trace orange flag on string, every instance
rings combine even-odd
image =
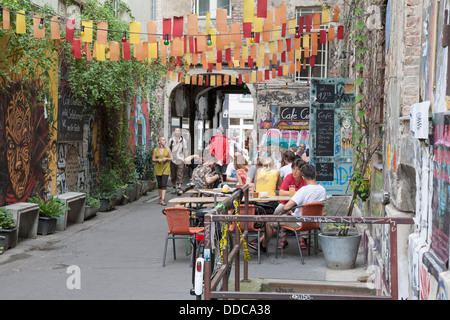
[[[108,22],[98,22],[97,25],[97,44],[101,44],[105,45],[107,44],[107,40],[108,30],[107,32],[108,26]]]
[[[187,31],[189,36],[196,36],[198,33],[198,15],[196,14],[189,14],[187,17]]]
[[[3,7],[3,29],[5,30],[9,30],[10,28],[10,12],[8,8],[9,7]]]
[[[51,23],[50,21],[51,27],[51,39],[55,40],[59,40],[60,38],[60,30],[59,21],[57,16],[55,16],[51,18]]]
[[[151,21],[147,22],[147,29],[148,39],[148,43],[157,43],[157,22],[155,21]]]
[[[334,6],[333,9],[333,22],[335,22],[339,21],[340,17],[341,10],[340,10],[339,6]]]
[[[312,14],[312,29],[320,29],[320,16],[321,16],[320,12],[317,12]]]
[[[120,50],[119,43],[115,41],[111,41],[109,44],[110,50],[110,61],[118,61],[120,56]]]
[[[41,25],[41,21],[42,21],[42,25],[44,25],[43,22],[43,15],[34,15],[33,18],[33,29],[34,37],[37,38],[44,38],[45,36],[45,26],[41,29],[38,27]]]
[[[335,28],[333,27],[331,28],[329,28],[328,31],[328,41],[334,41],[335,39]]]
[[[216,21],[217,31],[222,32],[227,32],[227,9],[216,9]]]
[[[317,55],[318,49],[318,33],[316,32],[312,32],[311,35],[311,55]]]

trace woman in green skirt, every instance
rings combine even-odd
[[[159,148],[155,148],[153,154],[152,161],[156,163],[154,171],[157,179],[158,187],[159,199],[158,203],[164,206],[168,204],[165,202],[165,198],[167,187],[168,178],[170,175],[170,163],[172,160],[172,153],[170,149],[166,147],[166,140],[164,136],[160,136],[158,140]]]

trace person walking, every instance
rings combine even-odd
[[[158,187],[159,199],[158,203],[166,207],[165,197],[166,195],[168,178],[170,174],[170,163],[172,160],[172,153],[169,148],[166,147],[166,139],[164,136],[160,136],[158,140],[158,148],[155,148],[152,157],[152,161],[156,163],[155,168],[155,175],[157,179]]]
[[[185,160],[188,156],[188,150],[186,142],[183,138],[180,127],[176,127],[171,138],[170,137],[168,145],[172,153],[172,161],[170,162],[171,180],[174,195],[177,192],[179,196],[182,192],[181,188],[184,176],[185,164]]]
[[[216,172],[221,176],[226,173],[227,166],[230,160],[229,139],[224,133],[224,128],[220,126],[217,129],[217,133],[211,139],[209,146],[209,151],[210,155],[215,157],[218,161],[215,167]]]

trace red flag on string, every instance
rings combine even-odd
[[[75,20],[71,19],[67,19],[66,22],[66,41],[71,42],[73,42],[74,38],[75,26]]]
[[[267,16],[267,0],[258,0],[257,9],[257,17],[260,18],[266,18]]]
[[[239,74],[238,77],[238,84],[241,85],[242,83],[242,74]]]
[[[291,42],[291,38],[287,38],[286,41],[286,51],[291,51],[292,49]]]
[[[253,68],[254,64],[254,62],[253,57],[252,59],[249,55],[248,60],[248,67]]]
[[[243,38],[251,38],[252,27],[252,23],[250,22],[243,22]]]
[[[265,71],[265,80],[269,80],[270,78],[270,71],[271,70],[267,69]]]
[[[282,66],[278,66],[278,76],[283,76],[283,67]]]
[[[305,21],[304,17],[299,17],[299,34],[303,34],[304,26],[304,19]]]
[[[81,39],[74,39],[72,43],[73,44],[74,54],[75,59],[81,59]]]
[[[184,24],[183,20],[183,16],[174,16],[173,19],[173,36],[176,37],[182,37],[183,35],[183,26]]]
[[[327,40],[327,31],[325,30],[320,30],[320,42],[321,44],[325,44]]]
[[[307,15],[305,19],[305,24],[306,26],[305,25],[306,32],[310,32],[311,30],[311,15]]]
[[[171,33],[172,23],[170,18],[163,18],[163,30],[164,38],[167,34],[168,36],[168,40],[172,39],[171,38]]]
[[[338,28],[337,35],[337,39],[343,39],[344,35],[344,26],[339,26]]]
[[[282,38],[286,37],[286,31],[287,23],[282,23],[281,37],[284,37]]]
[[[227,48],[225,51],[225,60],[227,61],[231,61],[231,48]]]
[[[217,57],[216,61],[217,63],[221,63],[223,62],[222,51],[218,50],[217,53]]]
[[[310,59],[310,67],[314,67],[315,66],[316,56],[311,56]]]
[[[124,42],[123,43],[123,59],[126,60],[130,60],[130,42],[128,41]]]

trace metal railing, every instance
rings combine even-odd
[[[321,300],[344,299],[375,299],[398,300],[398,266],[397,243],[397,226],[401,224],[414,224],[414,220],[410,218],[364,217],[320,216],[297,217],[291,216],[253,215],[228,215],[228,209],[234,209],[234,200],[240,200],[241,194],[236,193],[217,206],[205,215],[205,249],[211,250],[212,241],[211,227],[211,223],[216,222],[224,222],[230,224],[234,222],[245,222],[244,230],[241,237],[240,233],[235,231],[235,244],[228,255],[228,248],[223,247],[223,265],[211,280],[211,261],[205,261],[205,299],[264,299],[279,300],[316,299]],[[326,223],[369,224],[386,224],[390,225],[390,287],[386,288],[386,292],[390,292],[389,296],[354,295],[334,294],[314,294],[267,292],[240,292],[240,250],[243,239],[248,240],[248,222],[303,222]],[[235,267],[235,286],[234,291],[228,291],[228,271],[234,260]],[[245,213],[248,213],[248,190],[247,185],[242,188],[244,192]],[[248,280],[248,263],[244,258],[243,273],[243,281]],[[220,292],[216,289],[217,285],[221,280],[223,284]]]

